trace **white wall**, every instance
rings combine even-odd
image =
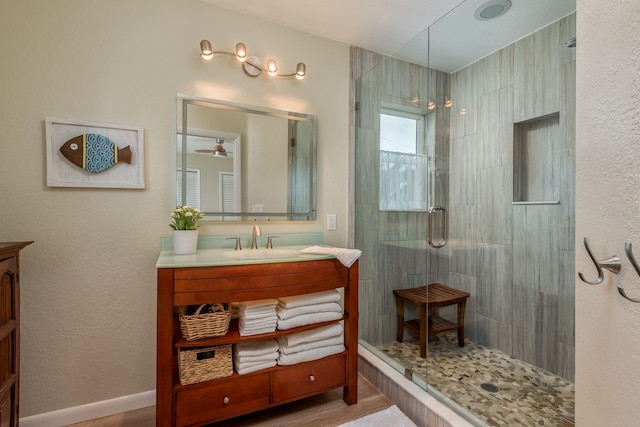
[[[576,272],[582,272],[589,281],[596,277],[595,270],[583,246],[582,237],[588,237],[595,255],[599,260],[615,253],[622,258],[622,271],[619,277],[605,271],[605,281],[595,287],[576,279],[576,424],[581,427],[618,426],[623,427],[639,425],[640,421],[640,306],[618,296],[616,285],[622,285],[632,297],[640,296],[640,280],[624,253],[624,241],[632,242],[640,257],[640,151],[638,147],[640,140],[640,4],[637,0],[577,0],[577,59],[576,208]]]
[[[262,232],[324,231],[326,213],[338,213],[338,231],[325,234],[327,244],[346,245],[348,145],[348,46],[329,41],[221,10],[193,0],[52,0],[2,0],[0,8],[0,241],[36,240],[22,255],[22,350],[21,417],[155,389],[155,265],[161,236],[169,236],[169,214],[174,205],[176,98],[179,93],[318,115],[318,222],[295,224],[264,223]],[[45,116],[61,118],[139,125],[145,128],[146,184],[145,190],[47,188],[44,123]],[[308,77],[303,81],[246,77],[232,58],[220,57],[206,63],[198,57],[200,39],[209,38],[215,49],[233,50],[236,42],[243,41],[252,53],[278,59],[282,71],[293,70],[298,61],[307,63]],[[203,226],[204,234],[250,234],[250,225],[222,225]]]

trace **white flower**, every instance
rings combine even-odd
[[[174,220],[169,224],[172,229],[177,230],[195,230],[199,227],[198,221],[201,220],[204,215],[199,209],[190,207],[185,205],[186,206],[177,206],[172,212],[170,216]]]

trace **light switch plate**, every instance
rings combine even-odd
[[[335,231],[337,228],[337,215],[335,214],[328,214],[327,217],[327,230],[330,231]]]

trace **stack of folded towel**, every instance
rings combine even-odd
[[[238,374],[244,374],[275,366],[279,355],[277,342],[272,338],[267,340],[255,341],[238,343],[233,346],[233,364]]]
[[[344,343],[344,333],[343,326],[339,323],[329,325],[315,329],[276,338],[280,354],[277,360],[278,365],[291,365],[303,362],[315,360],[331,355],[340,353],[345,350]]]
[[[340,319],[342,316],[342,308],[338,302],[340,299],[340,294],[336,289],[317,293],[279,298],[276,310],[277,314],[277,328],[281,330],[285,330],[310,324]]]
[[[254,335],[275,332],[277,322],[276,309],[277,300],[273,299],[266,299],[260,300],[241,302],[238,309],[239,323],[238,321],[240,336]]]

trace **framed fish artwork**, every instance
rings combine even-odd
[[[51,187],[145,188],[144,173],[144,134],[143,127],[51,118],[47,117],[45,120],[46,128],[47,174],[47,185]]]

